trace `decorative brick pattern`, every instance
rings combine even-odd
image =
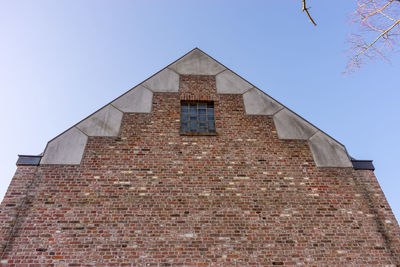
[[[89,137],[81,165],[42,165],[38,167],[29,200],[2,259],[4,265],[38,264],[75,265],[197,266],[340,265],[379,266],[400,264],[399,227],[372,171],[356,171],[351,168],[317,168],[306,140],[279,140],[273,120],[270,116],[246,115],[242,95],[216,94],[215,76],[180,76],[180,89],[178,93],[154,93],[152,112],[148,114],[124,113],[119,137]],[[213,100],[215,105],[217,136],[180,136],[180,100],[192,100]],[[19,167],[1,207],[1,237],[3,241],[18,209],[7,205],[18,201],[26,192],[26,186],[32,178],[36,167]]]

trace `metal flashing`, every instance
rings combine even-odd
[[[375,169],[375,168],[372,162],[374,160],[359,160],[351,159],[352,164],[354,169],[357,170],[370,170],[374,171]]]
[[[41,155],[37,156],[33,155],[18,155],[18,159],[16,163],[17,166],[38,166],[42,157]]]

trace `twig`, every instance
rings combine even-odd
[[[307,13],[308,17],[313,24],[314,26],[318,26],[317,25],[311,16],[309,12],[307,7],[306,6],[306,1],[304,0],[302,0],[303,4],[302,12],[303,10],[303,12],[305,11]]]
[[[360,55],[364,53],[365,51],[371,47],[380,39],[397,25],[400,23],[400,20],[397,20],[394,24],[381,33],[375,40],[368,45],[362,50],[358,53],[357,54],[354,58],[357,61]]]
[[[374,15],[379,12],[380,13],[385,16],[387,15],[383,13],[383,10],[395,1],[393,0],[391,0],[383,6],[379,8],[377,8],[372,12],[364,16],[363,17],[362,21],[360,22],[361,24],[365,22],[369,17]],[[395,20],[393,19],[389,17],[391,20]],[[360,4],[359,7],[361,8]],[[375,2],[374,5],[375,7]]]

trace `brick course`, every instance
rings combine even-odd
[[[0,244],[6,249],[1,262],[5,265],[40,264],[75,265],[216,266],[320,265],[400,265],[400,229],[372,171],[357,171],[350,168],[316,168],[307,140],[279,140],[271,116],[245,115],[242,95],[216,94],[215,76],[181,75],[179,93],[154,93],[151,114],[124,113],[119,137],[89,137],[81,165],[41,165],[37,167],[19,166],[0,208]],[[217,136],[180,136],[180,100],[212,100],[215,104]]]

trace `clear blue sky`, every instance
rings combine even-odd
[[[379,61],[367,65],[354,75],[342,76],[346,63],[346,39],[350,31],[349,16],[355,7],[355,0],[339,0],[333,5],[324,1],[308,0],[312,14],[318,23],[317,27],[312,26],[301,11],[301,1],[234,1],[230,0],[206,1],[101,1],[97,0],[77,1],[0,1],[0,80],[2,121],[0,135],[2,152],[0,156],[0,198],[2,198],[16,168],[17,154],[40,154],[48,141],[77,122],[195,47],[200,48],[344,144],[351,155],[358,159],[373,159],[376,169],[375,173],[396,216],[400,219],[400,181],[399,177],[400,125],[400,55],[392,56],[392,65]]]

